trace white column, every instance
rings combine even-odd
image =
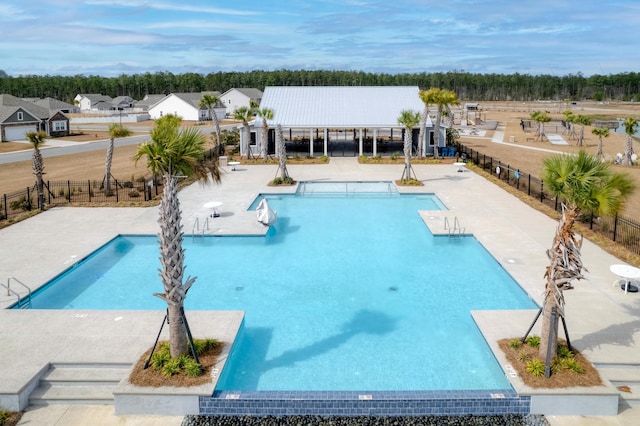
[[[324,156],[328,156],[328,129],[326,128],[324,128]]]
[[[373,156],[376,157],[377,155],[377,130],[375,127],[373,130]]]
[[[363,130],[361,127],[359,130],[359,156],[362,156],[363,154]]]
[[[313,145],[314,137],[313,130],[315,129],[310,129],[310,134],[309,132],[310,139],[309,144],[310,142],[310,155],[312,158],[314,153],[313,148],[314,148]]]

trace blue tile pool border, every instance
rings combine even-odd
[[[212,396],[199,396],[200,415],[213,416],[276,416],[299,415],[341,416],[408,416],[505,415],[509,414],[524,415],[530,414],[530,396],[519,396],[514,390],[484,390],[480,391],[282,391],[215,391]]]

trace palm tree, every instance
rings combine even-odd
[[[221,143],[221,134],[220,123],[218,118],[213,108],[216,105],[220,102],[220,98],[212,94],[204,94],[201,99],[199,105],[200,108],[203,108],[208,110],[214,124],[216,137],[216,147],[219,147]]]
[[[283,182],[286,181],[289,177],[286,165],[287,156],[286,151],[286,144],[285,144],[282,132],[282,128],[280,124],[277,124],[276,129],[276,143],[278,147],[279,163],[279,168]]]
[[[424,104],[424,108],[420,118],[420,125],[418,147],[418,158],[422,160],[423,145],[423,141],[425,137],[426,129],[426,124],[429,113],[429,105],[435,103],[435,94],[438,89],[432,88],[428,90],[422,90],[418,93],[421,100]]]
[[[582,279],[583,266],[580,251],[582,240],[578,241],[573,230],[574,222],[581,212],[588,212],[597,215],[614,215],[622,209],[626,200],[636,187],[632,177],[623,173],[614,173],[608,164],[582,150],[576,155],[556,155],[543,160],[543,182],[555,195],[564,199],[562,214],[553,241],[552,248],[546,252],[550,261],[545,274],[546,282],[543,309],[543,321],[539,354],[544,360],[548,353],[555,356],[557,350],[558,320],[552,328],[552,310],[556,310],[557,314],[564,318],[564,304],[563,289],[570,288],[573,279]]]
[[[36,179],[36,184],[38,196],[38,209],[44,210],[44,181],[43,183],[44,166],[42,157],[39,147],[44,144],[47,136],[43,131],[34,131],[26,133],[27,138],[34,148],[32,159],[32,169]]]
[[[179,131],[180,118],[169,114],[157,120],[154,128],[151,132],[149,141],[139,146],[134,158],[136,162],[145,155],[148,168],[156,175],[162,175],[164,186],[159,212],[160,231],[159,235],[161,268],[159,272],[163,283],[164,293],[154,294],[166,302],[170,337],[170,351],[172,358],[187,353],[187,341],[184,321],[184,300],[190,287],[195,281],[197,277],[188,277],[183,283],[184,267],[184,250],[182,246],[183,235],[178,194],[178,178],[195,176],[200,182],[205,183],[211,181],[220,182],[220,172],[215,162],[205,160],[205,138],[195,127]]]
[[[242,144],[241,149],[241,156],[243,151],[247,151],[247,158],[251,158],[250,147],[250,131],[248,122],[253,118],[254,112],[254,108],[246,107],[242,106],[234,111],[234,119],[242,121],[243,125],[243,136],[241,139]]]
[[[576,136],[575,135],[573,127],[575,116],[571,110],[564,110],[563,113],[565,117],[566,127],[566,131],[568,134],[570,139],[571,139]]]
[[[544,112],[540,111],[536,111],[530,114],[532,119],[538,123],[538,129],[536,133],[536,140],[544,140],[545,135],[544,128],[544,124],[551,120],[550,116]]]
[[[412,134],[413,128],[419,124],[420,118],[420,113],[409,110],[402,110],[397,122],[405,128],[404,139],[404,147],[405,165],[401,180],[402,181],[409,181],[412,177],[411,159],[412,141]]]
[[[441,121],[443,115],[449,116],[451,124],[453,117],[450,109],[450,105],[458,105],[459,101],[455,92],[446,89],[432,88],[427,90],[425,94],[420,97],[425,102],[424,98],[430,103],[437,105],[436,116],[435,131],[437,135],[436,144],[434,147],[434,158],[438,158],[438,152],[437,148],[442,145],[442,134],[440,130]]]
[[[111,173],[110,173],[112,162],[114,147],[115,139],[117,138],[126,137],[130,135],[131,131],[125,127],[117,123],[114,123],[109,126],[108,130],[110,135],[110,141],[107,149],[105,165],[105,192],[107,196],[111,195]]]
[[[597,127],[592,129],[592,134],[596,135],[599,139],[598,148],[596,156],[599,159],[601,159],[603,155],[603,138],[607,138],[610,134],[610,132],[608,128],[604,127]]]
[[[264,163],[266,163],[268,159],[268,133],[269,129],[267,120],[272,120],[274,116],[274,111],[268,108],[264,108],[256,111],[257,115],[262,118],[261,151]]]
[[[580,131],[578,136],[577,145],[578,146],[583,146],[584,132],[585,126],[590,125],[592,121],[590,117],[583,115],[578,115],[574,117],[574,121],[575,123],[580,125]]]
[[[627,117],[623,122],[625,129],[626,137],[626,141],[623,162],[624,165],[632,165],[633,163],[632,157],[633,153],[633,136],[636,132],[638,124],[637,120],[631,117]]]

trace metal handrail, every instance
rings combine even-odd
[[[195,241],[196,236],[200,237],[204,237],[205,231],[209,229],[209,217],[206,217],[204,222],[203,225],[202,230],[200,230],[199,221],[199,217],[196,217],[192,230],[192,241]],[[199,233],[199,235],[196,234]]]
[[[27,290],[28,294],[27,302],[28,301],[27,307],[30,308],[32,307],[32,293],[30,287],[29,287],[16,278],[10,275],[7,280],[7,285],[0,283],[0,287],[1,286],[7,289],[7,296],[14,295],[18,298],[18,306],[21,307],[22,301],[20,294],[15,291],[11,289],[11,280],[16,282]]]

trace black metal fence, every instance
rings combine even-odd
[[[107,187],[105,180],[70,181],[44,181],[44,203],[46,207],[83,203],[110,203],[144,201],[149,201],[155,196],[161,193],[161,180],[157,179],[148,180],[124,181],[113,179]],[[25,212],[38,209],[38,195],[36,185],[20,191],[3,195],[0,201],[0,220],[10,220]]]
[[[455,146],[458,156],[462,157],[485,170],[502,181],[558,211],[562,209],[562,201],[550,192],[545,191],[544,184],[540,178],[520,171],[517,165],[505,163],[494,157],[488,156],[474,149],[467,147],[460,143],[456,143]],[[610,239],[636,254],[640,254],[640,223],[629,218],[620,216],[610,217],[595,217],[591,214],[586,214],[579,219],[592,230]]]

